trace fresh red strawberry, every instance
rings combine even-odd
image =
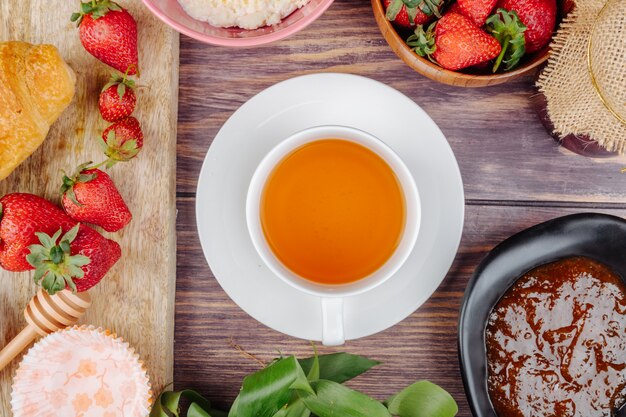
[[[115,123],[104,130],[100,144],[104,152],[108,156],[107,167],[111,167],[116,163],[122,161],[128,161],[136,157],[143,146],[143,133],[139,121],[133,116]]]
[[[497,57],[501,51],[500,43],[494,38],[479,28],[468,18],[458,13],[448,12],[440,20],[434,23],[425,32],[422,26],[417,27],[414,34],[407,39],[407,44],[412,47],[419,56],[427,56],[444,68],[451,70],[457,70],[479,64]]]
[[[110,0],[95,0],[82,3],[80,12],[72,14],[71,20],[79,26],[80,40],[86,50],[99,60],[125,74],[134,75],[139,72],[137,42],[137,23],[130,13],[117,4]]]
[[[74,177],[64,176],[61,188],[62,198],[62,204],[66,212],[72,219],[97,225],[109,232],[119,231],[131,221],[132,215],[111,178],[104,172],[98,169],[87,169],[88,164],[80,165]]]
[[[407,29],[411,29],[417,25],[428,23],[437,17],[441,17],[440,11],[444,4],[444,0],[384,0],[383,3],[386,10],[386,18],[398,26]]]
[[[458,2],[454,2],[447,8],[446,13],[456,13],[463,14],[463,12],[461,10]]]
[[[121,256],[121,248],[117,242],[107,239],[93,229],[83,224],[78,224],[65,233],[60,229],[51,236],[45,233],[38,233],[39,243],[29,246],[30,253],[26,258],[35,271],[34,278],[36,283],[44,288],[50,295],[67,288],[79,292],[89,290],[100,281]]]
[[[67,232],[77,223],[70,218],[57,206],[45,199],[31,194],[15,193],[6,195],[0,199],[0,266],[9,271],[25,271],[33,269],[26,259],[29,252],[28,247],[38,241],[35,232],[52,233],[60,229]]]
[[[129,117],[133,112],[135,108],[137,99],[134,90],[134,81],[118,75],[113,74],[109,82],[103,88],[99,97],[99,110],[103,119],[108,122],[114,122]]]
[[[539,50],[548,44],[551,38],[556,23],[557,9],[556,0],[500,0],[498,6],[506,10],[515,11],[522,23],[526,26],[525,37],[525,49],[528,54]]]
[[[458,0],[458,5],[460,13],[471,19],[476,26],[480,27],[484,26],[486,19],[490,16],[498,1],[499,0]]]

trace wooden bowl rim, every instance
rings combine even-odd
[[[452,85],[461,85],[470,87],[475,86],[485,86],[499,84],[529,73],[541,65],[548,59],[550,54],[549,47],[546,47],[535,53],[536,57],[524,65],[512,71],[489,75],[481,75],[469,74],[448,70],[437,65],[425,58],[418,56],[406,43],[386,17],[381,0],[371,0],[371,2],[376,21],[383,36],[388,44],[396,54],[409,66],[421,74],[436,81]],[[458,80],[463,80],[462,84]]]

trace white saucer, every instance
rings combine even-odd
[[[431,296],[448,272],[459,246],[464,221],[464,195],[460,172],[453,153],[441,131],[423,110],[403,94],[381,83],[355,75],[324,73],[298,77],[276,84],[255,96],[237,110],[224,125],[215,138],[205,158],[198,184],[196,212],[199,235],[205,256],[218,282],[235,303],[258,321],[280,332],[303,339],[319,341],[322,337],[322,312],[319,298],[299,291],[285,283],[265,266],[253,246],[246,225],[246,195],[251,178],[261,159],[280,141],[298,131],[317,125],[343,125],[361,129],[381,139],[401,157],[413,175],[420,194],[422,213],[422,221],[415,248],[402,268],[390,279],[370,292],[345,298],[344,323],[346,339],[355,339],[376,333],[394,325],[411,314]]]

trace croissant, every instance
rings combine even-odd
[[[0,180],[5,178],[40,146],[52,125],[70,103],[74,95],[75,75],[69,66],[64,62],[56,48],[50,45],[33,45],[23,42],[0,42]]]

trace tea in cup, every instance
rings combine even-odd
[[[417,189],[409,170],[395,153],[381,141],[368,133],[353,128],[341,126],[319,126],[301,131],[282,141],[266,155],[255,172],[248,191],[246,213],[248,227],[253,244],[264,262],[278,277],[299,290],[321,297],[323,343],[327,345],[343,344],[345,338],[343,326],[343,298],[371,290],[391,277],[404,263],[414,247],[420,223],[420,207]]]

